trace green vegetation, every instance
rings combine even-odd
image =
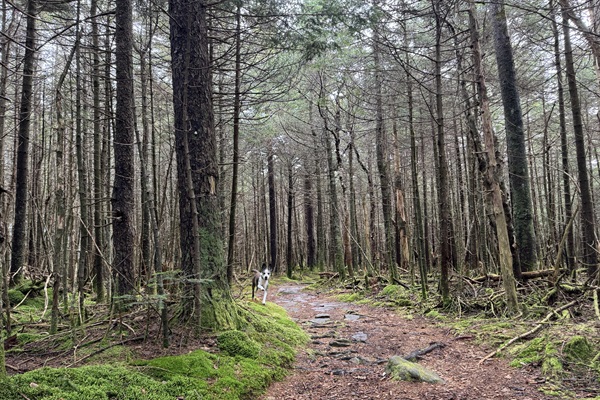
[[[283,378],[294,359],[296,347],[307,342],[308,337],[287,315],[284,309],[271,303],[264,306],[250,302],[239,304],[239,316],[245,325],[244,330],[231,330],[220,333],[216,338],[220,352],[215,353],[199,350],[183,355],[163,357],[145,361],[111,363],[110,365],[96,365],[77,368],[44,368],[11,377],[0,387],[0,399],[71,400],[132,400],[136,399],[153,400],[173,399],[177,398],[233,400],[253,397],[261,393],[272,381]],[[123,360],[124,347],[118,346],[102,354],[97,361]],[[28,341],[35,336],[23,336],[22,341]]]

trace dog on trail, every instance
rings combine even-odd
[[[269,283],[269,279],[271,275],[271,271],[269,267],[264,263],[263,263],[261,271],[253,270],[255,274],[254,275],[252,281],[252,301],[255,297],[255,289],[257,290],[259,289],[264,291],[263,299],[262,304],[266,304],[267,290]]]

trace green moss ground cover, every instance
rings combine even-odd
[[[239,304],[239,313],[245,324],[238,329],[217,334],[218,349],[215,353],[199,350],[183,355],[163,357],[145,361],[125,362],[70,368],[43,368],[19,375],[15,375],[0,383],[0,399],[13,399],[26,398],[32,400],[131,400],[138,399],[151,400],[178,399],[208,399],[231,400],[253,398],[264,390],[272,381],[283,378],[294,359],[297,347],[307,342],[308,337],[287,315],[281,307],[271,303],[265,306],[250,302]]]

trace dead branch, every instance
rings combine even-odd
[[[408,361],[415,361],[420,358],[424,355],[431,352],[436,349],[445,347],[444,343],[437,342],[433,342],[427,347],[423,349],[420,349],[413,351],[407,355],[402,357],[403,358]]]
[[[522,334],[515,337],[504,344],[494,351],[490,353],[483,358],[479,361],[479,365],[480,365],[487,360],[495,356],[508,347],[514,343],[518,341],[527,337],[535,334],[542,329],[551,318],[557,314],[573,306],[578,303],[579,299],[576,299],[558,308],[551,311],[541,320],[537,324],[534,328]]]
[[[139,336],[131,338],[114,343],[98,350],[86,356],[81,358],[78,360],[67,366],[67,368],[70,368],[88,359],[109,349],[113,347],[125,344],[130,342],[142,340],[144,339],[144,336]]]

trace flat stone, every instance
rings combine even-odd
[[[352,335],[352,340],[356,342],[361,342],[363,343],[367,341],[367,334],[363,332],[357,332],[356,334]]]

